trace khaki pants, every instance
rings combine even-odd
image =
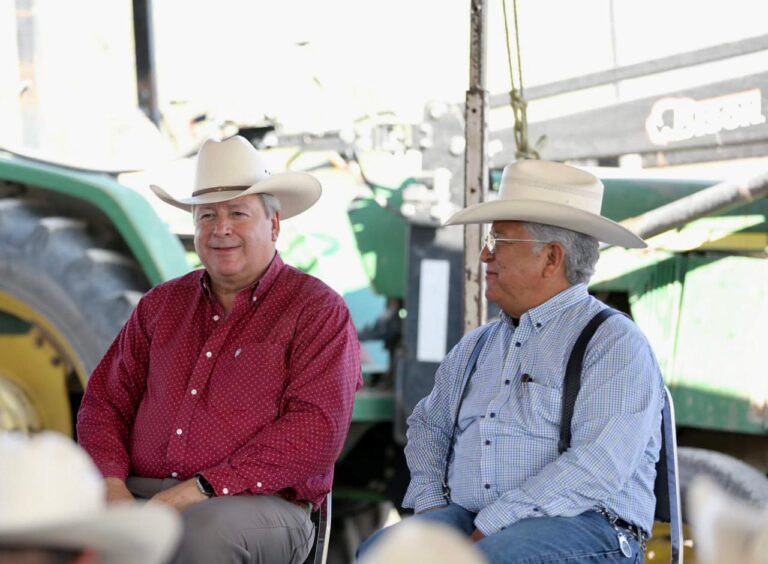
[[[313,525],[310,518],[309,509],[289,502],[277,496],[231,496],[227,497],[215,497],[194,505],[182,513],[184,532],[173,562],[180,564],[246,564],[301,564],[309,553],[314,539]],[[139,498],[149,498],[159,492],[179,484],[179,480],[129,477],[126,483],[130,491]]]

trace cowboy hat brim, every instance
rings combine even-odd
[[[643,248],[647,246],[643,240],[631,231],[610,219],[572,207],[550,202],[531,200],[494,200],[473,205],[457,212],[446,221],[444,225],[483,223],[491,223],[495,221],[524,221],[551,225],[568,229],[591,236],[602,242],[627,248]]]
[[[223,202],[248,195],[263,193],[269,194],[277,198],[281,205],[280,218],[285,219],[293,217],[307,210],[318,201],[322,192],[321,184],[314,176],[302,172],[288,172],[275,174],[250,186],[244,190],[225,190],[205,193],[197,196],[182,198],[175,198],[160,186],[154,185],[149,186],[160,199],[169,204],[186,211],[191,211],[192,206]]]
[[[87,519],[78,519],[63,523],[22,526],[0,529],[0,545],[71,549],[92,549],[101,555],[101,562],[108,564],[133,564],[137,562],[159,564],[171,556],[181,532],[181,524],[171,508],[161,505],[125,503],[109,507]]]

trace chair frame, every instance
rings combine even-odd
[[[311,514],[311,519],[315,527],[315,538],[313,546],[303,564],[325,564],[327,560],[330,541],[331,523],[332,499],[330,491],[319,509]]]
[[[670,524],[671,564],[683,564],[683,530],[679,480],[674,406],[671,394],[668,388],[664,386],[665,395],[664,407],[662,413],[662,442],[659,459],[656,465],[657,476],[654,485],[654,491],[656,498],[655,520]]]

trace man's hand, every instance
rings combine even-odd
[[[475,543],[485,538],[485,536],[480,530],[476,529],[472,534],[470,538],[470,540],[474,543]]]
[[[207,496],[200,492],[197,486],[195,477],[164,491],[160,492],[151,498],[150,502],[160,502],[169,505],[182,512],[194,504],[207,500]]]
[[[115,477],[108,477],[105,479],[106,491],[106,499],[107,505],[111,505],[117,503],[134,502],[135,498],[127,488],[124,481]]]

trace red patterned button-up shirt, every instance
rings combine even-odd
[[[104,475],[124,479],[129,475],[186,480],[201,472],[213,486],[217,495],[278,494],[319,504],[331,489],[334,463],[341,451],[350,424],[355,392],[361,385],[360,346],[347,308],[341,297],[322,282],[284,264],[277,254],[264,276],[256,284],[239,292],[228,317],[209,289],[207,273],[199,270],[158,286],[145,295],[91,377],[78,416],[78,439]]]

